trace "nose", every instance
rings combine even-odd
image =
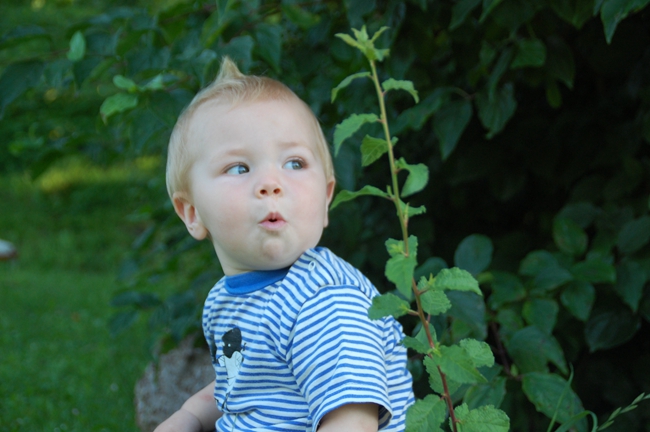
[[[283,193],[283,189],[278,180],[276,175],[272,175],[271,173],[266,173],[260,181],[256,189],[256,194],[258,198],[271,197],[280,197]]]

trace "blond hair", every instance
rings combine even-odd
[[[224,57],[218,77],[209,85],[198,93],[180,115],[172,132],[169,143],[167,159],[166,176],[167,189],[170,197],[176,192],[180,191],[185,192],[189,191],[188,173],[194,160],[189,148],[189,128],[193,115],[202,104],[211,101],[224,102],[234,106],[241,103],[263,100],[295,100],[306,110],[313,122],[312,126],[314,130],[316,148],[323,165],[327,180],[334,180],[334,172],[332,160],[327,143],[319,123],[309,106],[284,84],[276,80],[266,77],[242,74],[234,62],[227,57]]]

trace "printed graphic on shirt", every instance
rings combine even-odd
[[[223,403],[222,409],[226,410],[226,404],[231,391],[241,368],[244,358],[242,352],[245,348],[242,344],[242,338],[241,331],[237,326],[222,335],[223,347],[223,355],[217,359],[219,365],[226,368],[228,386],[227,387],[225,399]]]

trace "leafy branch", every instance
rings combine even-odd
[[[458,268],[445,269],[416,281],[414,274],[417,263],[417,237],[410,235],[408,229],[409,219],[426,211],[424,207],[412,207],[401,198],[421,191],[427,185],[429,177],[428,167],[423,164],[410,164],[403,158],[397,159],[394,151],[397,140],[390,133],[385,100],[387,92],[394,90],[407,91],[418,104],[419,96],[411,81],[388,79],[380,83],[376,65],[389,55],[389,50],[375,48],[375,42],[388,27],[382,27],[371,38],[365,28],[352,29],[353,37],[347,34],[336,34],[346,43],[362,52],[370,65],[370,72],[364,71],[350,75],[332,90],[332,103],[340,92],[355,80],[367,78],[372,81],[378,99],[379,115],[373,113],[353,114],[336,127],[334,135],[334,149],[337,154],[343,142],[367,124],[381,123],[383,138],[365,137],[361,145],[362,165],[366,167],[387,153],[391,180],[385,191],[370,185],[355,192],[341,191],[332,204],[333,208],[346,201],[365,195],[379,196],[394,203],[402,235],[401,240],[390,239],[385,242],[390,257],[386,265],[385,275],[395,284],[399,295],[388,293],[375,297],[369,312],[370,318],[377,319],[387,316],[399,317],[407,314],[419,317],[423,329],[417,337],[404,337],[403,345],[424,355],[424,365],[430,376],[431,387],[439,396],[431,395],[409,407],[406,427],[408,431],[425,431],[438,430],[448,415],[453,432],[463,431],[477,431],[489,424],[495,432],[508,431],[509,419],[504,412],[490,405],[470,410],[465,403],[455,408],[451,394],[462,384],[487,383],[487,379],[478,371],[478,367],[494,365],[494,357],[487,343],[473,339],[463,339],[458,345],[446,346],[438,342],[429,318],[446,312],[452,305],[444,291],[448,290],[469,291],[482,295],[477,282],[471,274]],[[406,181],[401,186],[397,175],[402,171],[408,171]],[[413,300],[416,308],[410,308]]]

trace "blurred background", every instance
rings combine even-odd
[[[416,106],[408,93],[390,92],[387,97],[392,132],[398,137],[397,156],[428,167],[429,185],[408,200],[412,206],[426,206],[427,214],[413,218],[408,227],[419,239],[417,275],[428,275],[454,265],[468,270],[480,281],[485,299],[470,294],[451,296],[455,307],[433,321],[440,341],[449,344],[468,336],[489,342],[498,361],[485,386],[461,387],[455,399],[475,407],[491,402],[509,414],[513,431],[544,431],[573,369],[572,390],[561,406],[560,423],[586,408],[604,422],[615,408],[628,405],[642,392],[650,393],[650,288],[650,0],[471,0],[449,1],[405,0],[194,0],[83,1],[77,0],[3,0],[0,6],[0,239],[9,243],[0,266],[0,431],[136,431],[133,388],[148,364],[200,329],[200,312],[205,295],[222,273],[209,244],[194,242],[174,215],[164,187],[164,166],[167,138],[177,116],[196,91],[215,78],[221,56],[230,55],[244,72],[272,76],[288,84],[315,112],[331,142],[335,125],[353,113],[376,112],[376,97],[369,83],[357,79],[331,103],[331,89],[349,75],[369,69],[361,55],[334,35],[366,25],[370,34],[388,25],[376,44],[392,51],[380,66],[380,77],[412,80],[421,100]],[[386,238],[400,236],[392,204],[365,197],[334,209],[322,243],[364,271],[382,292],[394,290],[384,276]],[[362,169],[359,149],[364,135],[381,136],[377,125],[369,125],[342,144],[334,161],[339,189],[357,190],[368,183],[383,189],[389,180],[384,160]],[[650,431],[647,402],[618,419],[610,431]],[[430,392],[420,358],[411,352],[411,366],[420,398]],[[418,332],[417,324],[407,318],[402,322],[408,335]]]

